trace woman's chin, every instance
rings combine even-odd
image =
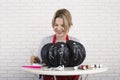
[[[64,35],[62,34],[56,34],[57,37],[62,37]]]

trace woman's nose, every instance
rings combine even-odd
[[[59,26],[56,28],[59,30],[61,30],[61,27]]]

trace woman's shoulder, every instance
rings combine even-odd
[[[79,41],[76,37],[70,36],[69,35],[69,39],[72,40],[79,42]]]
[[[53,36],[54,35],[48,35],[50,36],[43,37],[42,42],[48,43],[52,42]]]

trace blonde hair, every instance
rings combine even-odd
[[[71,28],[72,22],[72,17],[70,12],[66,9],[60,9],[56,11],[53,17],[52,22],[52,28],[55,24],[56,17],[57,19],[58,17],[63,19],[63,25],[66,31],[68,30],[69,31],[70,26]]]

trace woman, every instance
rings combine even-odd
[[[41,51],[41,49],[45,44],[50,43],[62,42],[66,42],[66,38],[71,39],[69,40],[80,41],[74,37],[70,36],[68,36],[68,34],[69,30],[72,25],[72,17],[70,13],[67,9],[60,9],[58,10],[57,10],[53,17],[52,23],[52,27],[55,33],[56,34],[48,36],[44,38],[43,38],[40,44],[39,52],[40,50],[39,54]],[[39,55],[40,57],[42,56],[40,55]]]
[[[40,47],[40,51],[41,53],[41,49],[45,44],[50,43],[63,42],[67,42],[65,41],[70,40],[79,41],[77,39],[68,35],[69,30],[72,25],[72,17],[70,13],[67,9],[59,9],[59,11],[58,9],[54,15],[52,22],[52,27],[55,33],[55,34],[44,38],[41,42]],[[78,80],[79,75],[78,77],[78,75],[74,76],[57,76],[57,80],[67,80],[65,79],[70,80]],[[43,79],[46,80],[54,80],[53,77],[54,76],[43,76]],[[41,60],[41,55],[39,55],[40,57]]]

